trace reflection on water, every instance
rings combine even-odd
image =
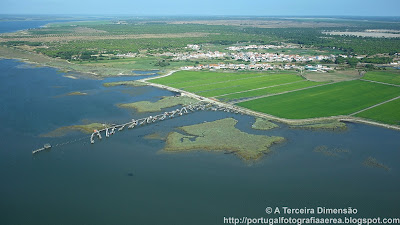
[[[50,68],[31,68],[13,60],[0,60],[0,121],[2,128],[0,159],[0,224],[214,224],[222,224],[224,216],[248,217],[265,216],[265,208],[269,206],[310,207],[324,206],[329,208],[342,207],[356,207],[360,217],[375,217],[398,216],[400,198],[399,187],[400,132],[358,124],[348,124],[349,130],[342,132],[326,132],[292,129],[281,123],[279,128],[267,131],[250,129],[255,119],[249,116],[218,112],[202,111],[147,126],[119,132],[107,139],[90,144],[89,138],[58,147],[32,157],[31,151],[47,143],[55,144],[73,141],[86,136],[80,133],[72,133],[64,137],[44,138],[38,136],[60,127],[92,122],[119,123],[128,121],[132,118],[141,118],[148,114],[117,108],[116,104],[143,100],[154,101],[175,93],[150,87],[103,87],[101,83],[132,78],[124,77],[101,80],[82,79],[76,80],[67,78]],[[156,132],[169,133],[178,127],[220,119],[231,116],[240,122],[235,126],[244,132],[286,137],[287,141],[272,148],[273,152],[254,164],[245,163],[232,154],[204,152],[194,152],[178,154],[165,153],[161,151],[165,144],[162,140],[143,138]],[[319,146],[327,146],[327,150],[346,149],[345,157],[333,157],[313,151]],[[364,161],[370,157],[374,158],[391,168],[390,171],[364,166]],[[63,94],[78,91],[89,94],[80,96],[67,96]]]

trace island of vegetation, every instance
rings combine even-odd
[[[197,150],[218,151],[224,151],[228,153],[233,153],[242,159],[252,161],[260,159],[265,154],[271,153],[269,147],[274,144],[283,142],[285,139],[282,137],[258,135],[249,134],[241,131],[234,127],[236,126],[237,120],[230,118],[188,126],[180,127],[180,131],[169,133],[166,139],[166,145],[163,150],[167,152],[181,152]]]
[[[314,148],[314,152],[320,153],[326,155],[326,156],[335,157],[339,157],[341,154],[346,153],[350,153],[350,151],[346,149],[338,148],[329,148],[328,146],[322,145]]]
[[[273,123],[266,119],[262,118],[256,118],[256,120],[254,124],[252,126],[253,129],[262,130],[268,130],[280,127],[277,124]]]
[[[346,124],[337,120],[329,120],[325,121],[319,121],[313,122],[299,123],[291,125],[290,128],[296,129],[300,129],[319,130],[325,130],[342,131],[346,129],[348,129],[347,128]]]
[[[162,111],[162,108],[163,109],[179,105],[186,105],[194,103],[198,101],[194,99],[186,96],[167,96],[155,102],[145,101],[136,102],[130,103],[120,104],[117,106],[124,108],[128,108],[138,110],[136,111],[140,113],[149,112],[155,112]]]
[[[369,157],[365,160],[363,164],[367,167],[373,168],[384,169],[386,171],[390,171],[390,168],[384,164],[380,162],[375,158],[370,156],[371,157]]]
[[[60,137],[66,135],[71,132],[78,131],[86,134],[90,134],[93,133],[94,130],[100,130],[106,127],[110,127],[109,126],[108,124],[96,123],[89,123],[91,124],[80,125],[76,125],[61,127],[48,133],[40,135],[43,137]]]

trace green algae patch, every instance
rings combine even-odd
[[[347,129],[347,128],[346,124],[337,120],[330,121],[314,122],[309,123],[305,123],[293,125],[290,126],[290,128],[296,129],[300,129],[319,130],[327,130],[342,131]]]
[[[146,112],[155,112],[162,111],[163,108],[167,108],[179,105],[187,105],[195,102],[198,101],[194,99],[186,96],[167,96],[156,102],[144,101],[122,104],[117,105],[120,107],[134,109],[141,113]]]
[[[350,153],[350,151],[346,149],[338,148],[329,148],[328,146],[322,145],[320,146],[316,146],[318,147],[314,148],[314,152],[320,153],[327,156],[334,157],[340,157],[342,153],[343,154],[346,153]]]
[[[253,129],[262,130],[268,130],[280,127],[274,123],[273,123],[266,119],[262,118],[256,118],[256,120],[254,124],[252,126]]]
[[[65,135],[69,133],[69,132],[78,131],[86,134],[90,134],[95,130],[99,130],[109,126],[110,125],[98,123],[90,123],[92,124],[80,125],[75,125],[62,127],[58,128],[55,130],[45,134],[39,135],[42,137],[60,137]]]
[[[87,95],[87,93],[83,92],[75,91],[77,92],[71,92],[65,95],[70,96],[74,96]]]
[[[363,162],[364,166],[372,168],[384,169],[386,171],[390,171],[390,168],[384,164],[378,161],[377,159],[370,156],[371,157],[369,157]]]
[[[241,131],[234,127],[238,121],[232,118],[227,118],[221,120],[188,126],[178,128],[185,133],[175,132],[169,133],[166,140],[166,145],[163,150],[167,152],[180,152],[196,150],[217,151],[225,151],[228,153],[233,153],[242,159],[251,161],[260,159],[263,155],[272,151],[268,148],[274,144],[283,142],[285,139],[281,137],[249,134]]]
[[[117,82],[113,82],[103,83],[104,88],[105,87],[122,86],[131,86],[133,87],[146,86],[146,84],[142,82],[136,81],[121,81]]]

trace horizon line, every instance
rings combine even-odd
[[[119,14],[107,13],[89,14],[75,13],[0,13],[0,16],[98,16],[96,17],[103,16],[124,16],[139,17],[137,16],[144,17],[316,17],[320,18],[326,17],[330,18],[331,17],[370,17],[368,18],[377,17],[400,17],[400,15],[369,15],[312,15],[308,14],[300,15],[289,15],[291,14],[283,15],[247,15],[231,14],[233,15],[223,14],[178,14],[180,15],[174,14],[175,15],[169,14],[127,14],[123,13]]]

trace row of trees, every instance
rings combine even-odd
[[[353,67],[357,66],[358,63],[380,64],[387,64],[393,61],[393,59],[389,57],[382,57],[364,58],[360,59],[353,57],[343,58],[345,57],[337,57],[335,63],[338,64],[344,64],[346,63]],[[367,66],[370,67],[372,66]],[[373,65],[372,67],[374,67]]]
[[[266,28],[223,26],[217,26],[193,24],[163,24],[155,23],[153,24],[130,24],[126,25],[106,24],[97,24],[85,25],[85,27],[106,31],[110,34],[135,34],[154,33],[161,34],[176,33],[199,32],[212,33],[207,35],[199,37],[191,37],[169,38],[154,38],[106,40],[84,40],[65,42],[60,42],[46,43],[50,48],[37,48],[37,51],[52,57],[59,57],[65,59],[72,59],[74,56],[81,60],[90,60],[94,59],[91,55],[101,54],[106,51],[114,54],[119,53],[138,52],[145,49],[152,51],[172,51],[184,47],[188,44],[198,44],[211,43],[221,45],[231,45],[239,42],[244,43],[269,43],[279,41],[295,43],[305,46],[311,46],[318,47],[322,49],[337,49],[349,54],[374,55],[380,53],[386,53],[393,54],[400,51],[400,38],[394,38],[391,39],[385,38],[330,36],[322,33],[323,28]],[[67,32],[76,28],[66,27],[47,28],[42,32],[57,33]],[[33,46],[38,46],[42,43],[26,42],[7,42],[6,44],[13,46],[25,44]],[[371,59],[365,59],[367,63],[388,63],[385,58],[373,58]],[[344,60],[353,66],[357,60],[351,58]],[[338,63],[342,63],[343,59],[339,59]]]
[[[320,48],[326,47],[338,49],[350,54],[360,54],[373,55],[381,53],[387,53],[392,54],[400,52],[400,38],[381,38],[367,37],[345,36],[337,36],[324,34],[321,32],[325,29],[315,28],[276,28],[272,29],[252,28],[246,28],[246,32],[251,33],[276,37],[285,41],[307,46],[322,47]]]

